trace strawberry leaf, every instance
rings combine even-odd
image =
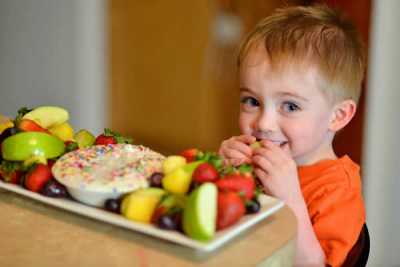
[[[132,144],[133,140],[132,138],[125,137],[120,134],[120,133],[112,131],[111,129],[107,128],[105,128],[104,131],[104,136],[110,136],[114,138],[115,138],[116,142],[120,144]]]

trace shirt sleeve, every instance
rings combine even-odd
[[[325,252],[326,264],[330,266],[340,266],[344,261],[348,253],[356,242],[364,224],[365,220],[365,212],[361,192],[357,189],[338,186],[335,188],[325,189],[313,202],[309,207],[310,215],[314,214],[311,218],[314,230],[322,248]]]

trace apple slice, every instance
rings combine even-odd
[[[69,115],[68,111],[60,107],[54,106],[40,106],[42,107],[38,107],[27,113],[23,116],[23,119],[27,119],[35,121],[38,124],[42,127],[47,129],[61,124],[69,120]]]
[[[47,159],[51,158],[55,158],[59,156],[64,153],[65,147],[64,143],[58,138],[49,134],[40,132],[21,132],[7,138],[2,142],[2,155],[5,160],[16,161],[24,161],[34,156],[41,156]]]
[[[215,232],[216,228],[217,208],[217,188],[215,184],[207,182],[208,183],[204,183],[194,190],[190,195],[183,212],[183,229],[186,234],[190,237],[197,240],[204,241],[209,240],[214,237]]]

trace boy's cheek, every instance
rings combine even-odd
[[[252,122],[251,118],[248,117],[244,115],[240,115],[239,118],[239,127],[242,134],[252,135],[250,134],[252,134],[252,127],[251,129]]]

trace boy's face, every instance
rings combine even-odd
[[[278,71],[272,70],[265,49],[260,48],[251,50],[241,65],[240,74],[240,92],[241,105],[239,121],[240,128],[242,133],[252,135],[261,140],[267,139],[281,146],[287,143],[291,154],[298,165],[308,165],[325,158],[329,158],[333,156],[332,143],[333,133],[329,129],[333,111],[333,106],[317,85],[318,73],[314,67],[300,67],[293,65]]]

